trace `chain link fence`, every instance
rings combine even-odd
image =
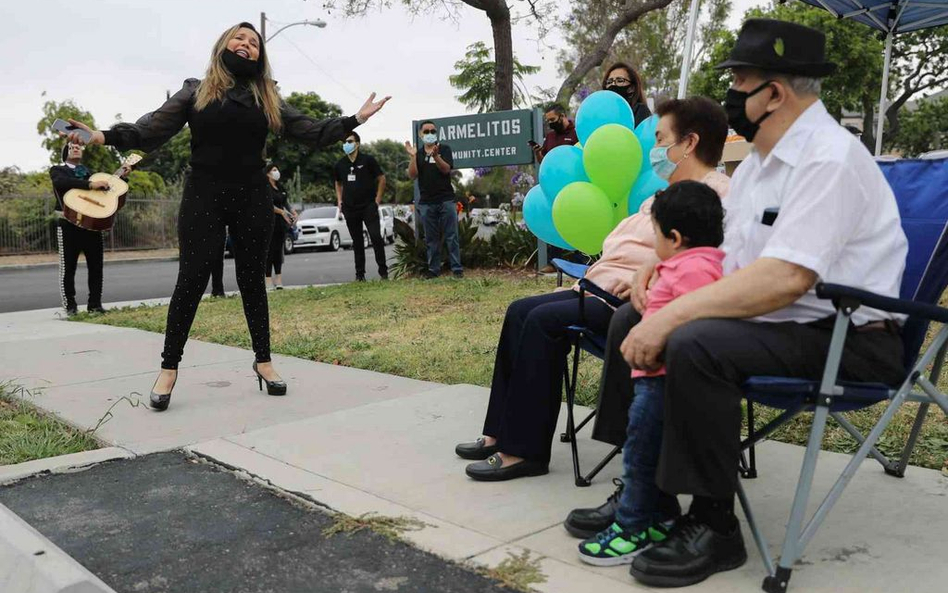
[[[178,197],[164,196],[129,196],[124,207],[118,213],[114,227],[106,233],[105,242],[106,250],[115,251],[177,248],[176,218],[180,201]],[[60,217],[55,211],[53,198],[46,194],[29,195],[0,195],[0,255],[21,255],[57,252],[56,228]]]

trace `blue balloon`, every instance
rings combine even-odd
[[[547,198],[541,187],[537,185],[530,190],[525,197],[523,204],[523,216],[529,230],[541,240],[549,244],[568,250],[575,250],[560,235],[554,225],[552,215],[552,200]]]
[[[650,169],[647,170],[643,169],[639,175],[629,194],[628,207],[628,211],[629,215],[637,214],[643,202],[660,190],[665,188],[669,185],[667,181],[659,177]]]
[[[606,124],[620,124],[634,131],[634,118],[631,108],[625,99],[616,93],[609,91],[597,91],[586,98],[581,104],[576,117],[576,126],[579,142],[584,145],[595,130]]]
[[[564,146],[554,148],[544,156],[539,169],[539,182],[544,194],[548,197],[551,203],[563,188],[571,183],[579,181],[589,181],[583,163],[583,153],[581,149],[574,146]]]
[[[655,132],[660,118],[656,113],[641,122],[635,127],[634,132],[642,148],[643,154],[643,162],[642,171],[646,169],[651,170],[651,165],[649,157],[649,153],[656,143]]]

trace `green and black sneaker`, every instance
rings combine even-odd
[[[592,537],[585,540],[579,544],[579,558],[585,563],[597,566],[613,566],[627,564],[631,564],[636,556],[653,544],[662,542],[667,538],[670,528],[663,523],[654,525],[645,531],[635,534],[622,528],[617,523],[613,523],[610,527]]]

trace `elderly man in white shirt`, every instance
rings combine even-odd
[[[652,586],[684,586],[699,582],[717,572],[737,568],[746,561],[746,551],[733,507],[740,446],[742,384],[749,375],[769,375],[819,379],[823,368],[835,312],[830,302],[816,299],[813,289],[818,280],[853,286],[897,298],[907,250],[894,195],[867,149],[829,115],[818,96],[820,79],[832,73],[834,65],[824,61],[825,38],[821,32],[797,24],[753,18],[745,23],[729,60],[718,67],[732,69],[733,81],[725,102],[731,127],[754,144],[754,150],[735,172],[727,205],[725,278],[676,300],[632,329],[622,346],[623,354],[633,368],[652,369],[665,363],[667,370],[664,435],[656,483],[667,493],[695,495],[689,513],[680,519],[667,540],[644,551],[633,562],[631,573],[639,581]],[[842,360],[840,378],[898,384],[904,379],[899,317],[863,307],[856,312]],[[651,270],[639,272],[634,300],[639,307],[646,297],[644,287]]]

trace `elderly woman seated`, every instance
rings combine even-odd
[[[571,289],[516,300],[507,310],[498,344],[489,402],[481,439],[456,446],[456,454],[464,459],[481,460],[466,467],[467,476],[479,481],[497,481],[548,473],[551,445],[557,422],[563,391],[563,371],[570,345],[566,328],[580,322],[579,293],[576,286]],[[655,172],[672,182],[691,180],[706,183],[722,197],[728,192],[729,178],[715,170],[721,156],[728,129],[726,115],[720,105],[704,97],[669,101],[659,106],[657,112],[660,117],[656,133],[657,144],[650,156]],[[643,203],[639,211],[619,224],[604,242],[602,257],[587,270],[586,277],[606,291],[624,300],[628,300],[633,274],[653,254],[654,236],[650,214],[651,198]],[[584,305],[585,325],[594,331],[605,335],[615,310],[599,298],[588,298]]]

